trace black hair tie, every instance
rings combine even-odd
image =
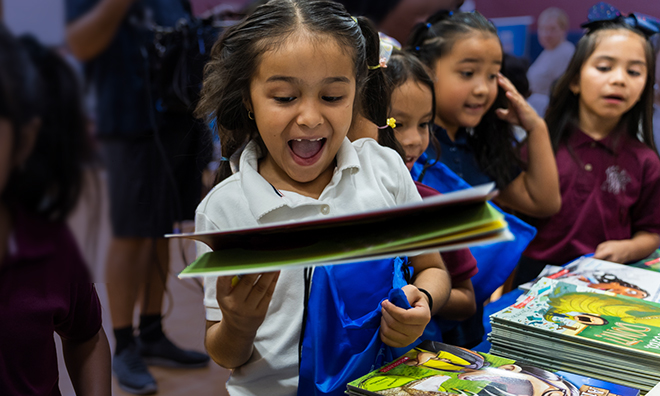
[[[432,317],[433,315],[433,300],[431,294],[426,290],[422,288],[418,287],[417,288],[417,289],[428,297],[429,307],[431,314]]]

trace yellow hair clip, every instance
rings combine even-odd
[[[378,127],[378,129],[384,129],[388,127],[392,128],[392,129],[396,128],[396,119],[392,117],[391,117],[387,119],[386,124],[385,126]]]

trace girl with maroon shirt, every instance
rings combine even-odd
[[[82,395],[111,395],[110,354],[107,338],[101,326],[101,305],[75,241],[66,224],[66,218],[77,202],[83,181],[82,164],[88,150],[85,125],[81,110],[75,75],[56,54],[29,40],[20,43],[0,24],[0,318],[0,387],[3,395],[60,395],[57,357],[53,332],[60,334],[67,369],[76,393]]]
[[[519,265],[515,283],[519,284],[534,278],[546,263],[563,264],[585,254],[594,253],[595,258],[622,263],[640,260],[653,252],[660,244],[660,206],[656,204],[660,192],[660,160],[655,150],[652,132],[653,91],[655,62],[651,46],[645,35],[653,32],[643,31],[634,18],[620,16],[613,20],[600,21],[590,15],[587,33],[579,42],[567,70],[555,86],[546,116],[558,166],[562,201],[561,211],[550,218],[536,220],[538,234],[526,251]]]

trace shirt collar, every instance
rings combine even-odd
[[[463,146],[467,145],[468,131],[464,128],[459,128],[457,131],[454,142],[450,139],[446,130],[446,129],[438,125],[434,125],[434,129],[436,137],[443,143],[449,145],[459,145]]]
[[[595,145],[606,149],[614,154],[618,154],[628,138],[627,134],[619,129],[612,131],[609,135],[602,139],[596,140],[585,133],[577,127],[574,127],[574,130],[569,139],[571,146],[575,148],[588,145]]]
[[[239,168],[241,175],[241,186],[247,198],[249,207],[254,217],[258,220],[267,214],[284,206],[295,207],[300,205],[300,202],[294,202],[287,198],[287,192],[281,194],[271,184],[258,173],[258,161],[260,157],[260,151],[256,141],[252,140],[246,146],[240,155]],[[356,150],[348,139],[344,138],[336,156],[337,161],[337,165],[332,178],[326,189],[339,183],[346,173],[352,175],[356,173],[361,169],[358,156]]]

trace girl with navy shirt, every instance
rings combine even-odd
[[[494,181],[501,192],[494,202],[512,210],[539,217],[549,216],[559,211],[560,199],[556,167],[546,125],[507,79],[500,74],[503,60],[503,51],[495,27],[479,13],[440,11],[414,29],[407,47],[435,74],[435,134],[440,142],[440,161],[472,186]],[[519,125],[527,131],[528,162],[524,165],[520,159],[519,147],[511,128],[512,124]],[[433,161],[434,153],[423,159]]]

